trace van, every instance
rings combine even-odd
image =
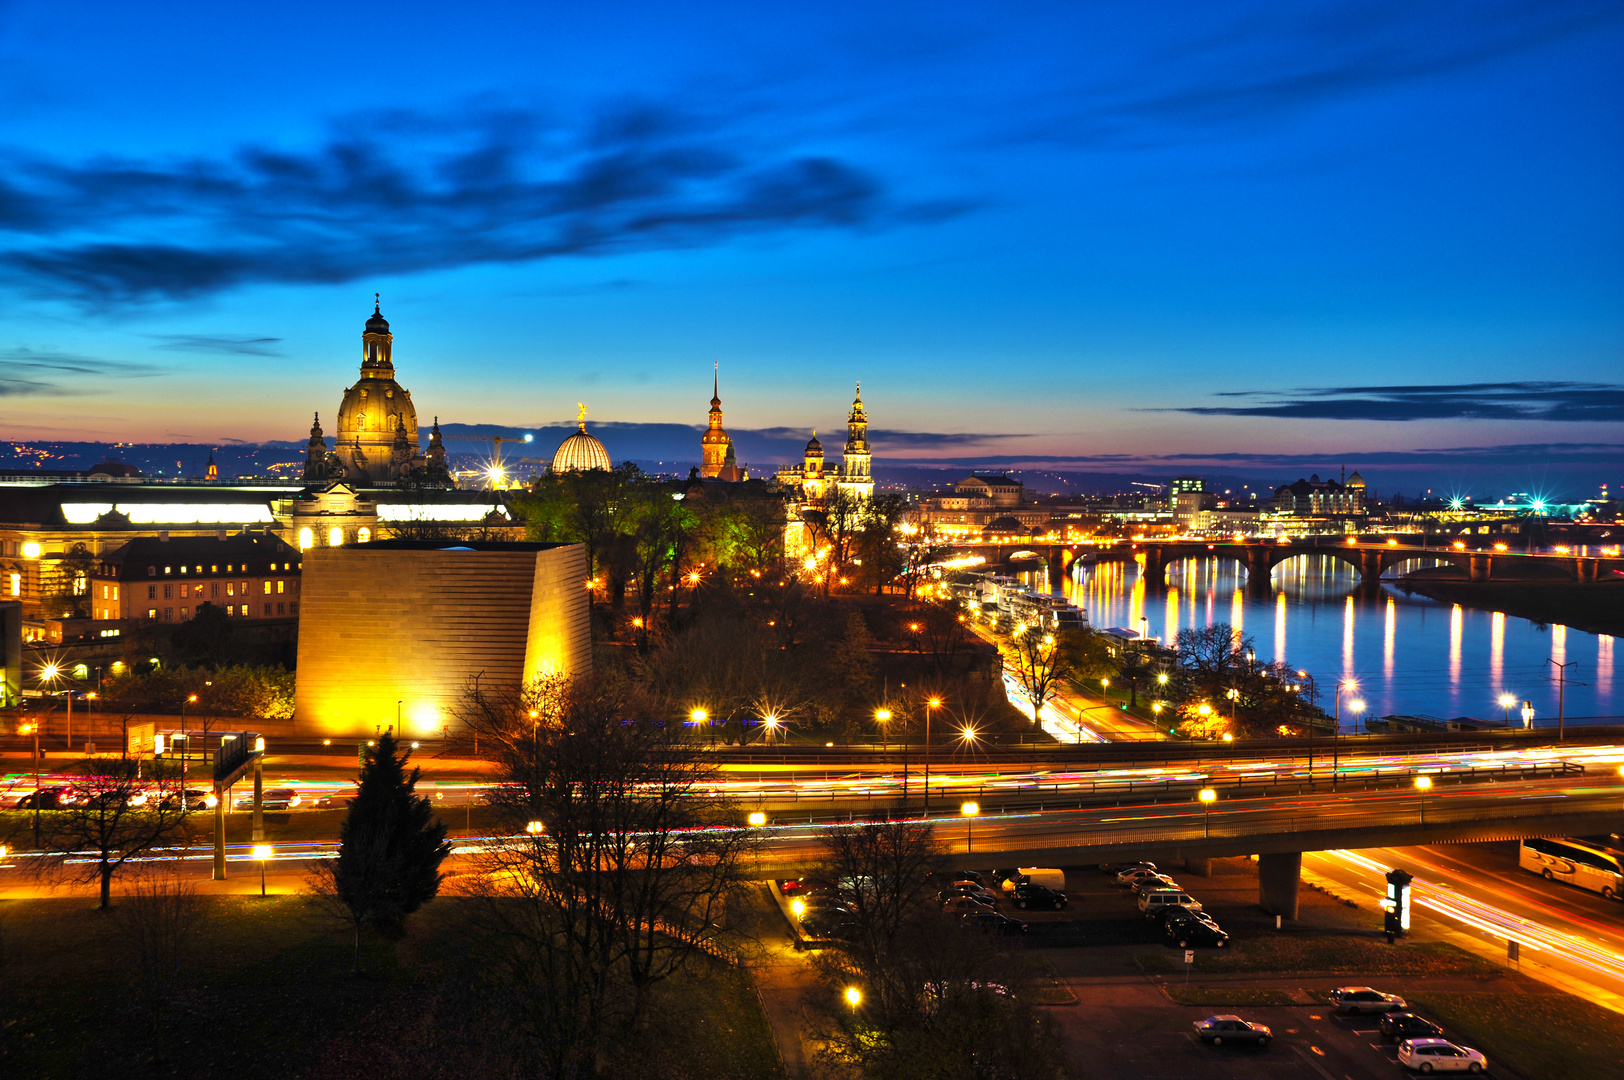
[[[1202,905],[1192,897],[1180,890],[1167,889],[1147,891],[1140,896],[1138,902],[1139,909],[1148,919],[1171,907],[1179,907],[1194,911],[1202,911]]]
[[[1027,867],[1016,869],[1013,873],[1006,871],[995,871],[995,879],[1000,880],[1003,891],[1012,892],[1019,884],[1038,884],[1058,892],[1065,892],[1065,876],[1063,870],[1056,868],[1046,868]]]

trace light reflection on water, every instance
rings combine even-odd
[[[1302,556],[1275,568],[1269,597],[1247,594],[1245,569],[1231,560],[1187,560],[1169,565],[1165,597],[1147,593],[1136,562],[1079,566],[1063,588],[1070,602],[1086,609],[1091,625],[1139,630],[1143,619],[1150,634],[1166,640],[1180,629],[1228,621],[1256,639],[1257,653],[1314,673],[1327,698],[1337,678],[1358,680],[1358,692],[1373,716],[1395,713],[1505,718],[1499,698],[1508,694],[1519,704],[1510,710],[1514,724],[1521,701],[1532,701],[1540,725],[1557,717],[1557,696],[1547,659],[1578,662],[1567,671],[1566,712],[1569,718],[1620,718],[1613,673],[1613,638],[1558,626],[1541,627],[1527,620],[1409,595],[1386,583],[1374,594],[1357,590],[1358,574],[1350,565],[1326,556]],[[1037,589],[1047,588],[1047,572],[1019,575]]]

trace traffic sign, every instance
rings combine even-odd
[[[1184,955],[1184,962],[1188,965],[1193,964],[1195,953],[1193,949],[1186,949]]]

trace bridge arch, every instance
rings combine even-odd
[[[1181,549],[1165,553],[1161,566],[1161,579],[1157,584],[1173,583],[1171,571],[1177,566],[1187,563],[1200,563],[1210,560],[1233,562],[1238,565],[1243,580],[1250,580],[1252,567],[1244,549],[1238,549],[1228,545],[1214,545],[1212,549],[1202,548]]]
[[[1276,548],[1271,550],[1268,565],[1271,577],[1276,569],[1300,559],[1331,559],[1349,566],[1358,574],[1363,575],[1365,568],[1358,558],[1345,551],[1334,548]]]
[[[1463,579],[1469,576],[1469,569],[1461,565],[1460,560],[1444,554],[1410,554],[1383,560],[1381,576],[1385,578],[1403,577],[1414,570],[1447,567],[1459,570]]]

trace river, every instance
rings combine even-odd
[[[1342,721],[1351,726],[1355,719],[1353,701],[1363,701],[1365,715],[1405,714],[1504,720],[1503,694],[1516,701],[1509,714],[1515,725],[1524,700],[1534,705],[1536,726],[1554,725],[1558,714],[1556,671],[1548,660],[1567,664],[1564,712],[1570,724],[1620,722],[1620,702],[1614,681],[1614,638],[1410,595],[1388,582],[1375,594],[1359,591],[1356,570],[1328,556],[1303,556],[1275,568],[1269,598],[1246,595],[1244,570],[1231,560],[1189,560],[1169,565],[1166,595],[1147,595],[1137,562],[1077,566],[1063,586],[1069,601],[1085,609],[1093,627],[1143,630],[1165,641],[1182,629],[1229,621],[1254,640],[1259,659],[1282,660],[1315,676],[1327,711],[1333,710],[1332,690],[1339,680],[1355,680],[1357,688],[1342,691]],[[1037,588],[1046,588],[1047,574],[1022,575]]]

